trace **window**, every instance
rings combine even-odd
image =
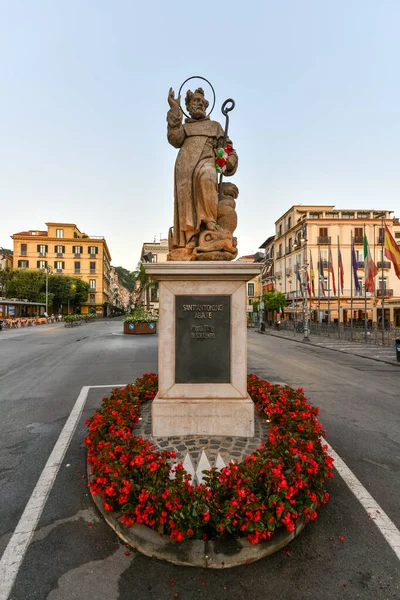
[[[319,237],[328,237],[328,228],[326,227],[323,227],[319,228]]]
[[[155,254],[153,254],[151,261],[153,263],[157,263],[157,255]]]
[[[88,246],[88,252],[91,256],[91,257],[95,258],[98,253],[98,247],[94,246],[90,246],[89,248]]]
[[[89,282],[90,290],[96,290],[96,280],[94,279],[90,279]]]
[[[378,238],[377,243],[381,245],[384,239],[384,228],[379,228],[378,231]]]
[[[321,260],[325,262],[329,261],[328,260],[328,250],[326,249],[321,249],[320,254]]]
[[[81,246],[74,246],[72,247],[72,251],[75,255],[79,255],[83,253],[83,247]]]
[[[18,268],[25,269],[29,268],[29,261],[27,260],[18,260]]]
[[[43,269],[47,268],[47,261],[43,260],[38,260],[37,263],[37,268],[39,269]]]
[[[80,273],[80,261],[76,261],[75,263],[74,261],[74,272],[76,273]]]
[[[96,262],[92,261],[94,262],[90,262],[90,272],[91,274],[95,274],[96,272]]]
[[[27,256],[27,244],[21,244],[21,248],[20,253],[21,256]]]
[[[292,226],[291,217],[288,217],[287,226],[287,230],[290,230]]]
[[[150,301],[153,302],[158,302],[158,292],[157,288],[153,287],[151,287],[150,292]]]
[[[62,256],[65,252],[65,246],[60,245],[56,245],[54,248],[55,253],[59,256]]]
[[[310,213],[309,216],[310,219],[319,219],[321,217],[321,213],[317,212],[313,212],[315,213]]]
[[[387,288],[387,278],[385,277],[380,276],[379,279],[379,284],[378,289],[381,290],[386,290]]]
[[[292,239],[291,237],[288,241],[288,252],[291,252],[292,250]]]
[[[65,264],[64,261],[55,261],[54,264],[54,268],[55,268],[57,272],[63,272],[61,271],[65,268]]]
[[[56,237],[59,238],[63,238],[64,236],[64,230],[62,229],[57,229],[56,232]]]
[[[363,277],[358,276],[359,288],[358,290],[354,288],[354,295],[357,296],[362,296],[364,295],[363,286]]]
[[[92,293],[91,292],[90,297],[89,299],[91,304],[94,304],[95,302],[95,295],[96,294]]]
[[[282,244],[279,244],[279,247],[278,258],[282,256]]]
[[[357,213],[357,218],[362,219],[369,219],[370,217],[370,213],[366,212],[361,212]]]
[[[46,245],[37,245],[37,252],[38,252],[40,256],[45,256],[48,250],[48,246]]]
[[[251,298],[249,298],[248,303],[250,305],[254,304],[253,303],[253,299]]]
[[[255,294],[255,287],[254,283],[248,283],[248,296],[254,296]]]
[[[282,234],[282,224],[280,224],[279,227],[279,231],[278,235],[281,236]]]
[[[355,217],[355,213],[353,212],[342,212],[342,218],[345,219],[354,219]]]

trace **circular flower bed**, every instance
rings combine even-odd
[[[332,460],[319,437],[325,433],[316,418],[320,410],[308,404],[301,388],[295,390],[287,386],[273,385],[253,374],[248,376],[248,391],[260,415],[270,423],[269,438],[242,463],[231,463],[220,471],[213,469],[206,473],[205,484],[193,485],[181,462],[173,467],[170,462],[177,457],[174,452],[158,451],[148,441],[134,435],[134,428],[138,421],[142,403],[154,398],[157,392],[158,379],[156,374],[147,373],[133,384],[113,390],[109,398],[103,399],[102,406],[88,421],[88,435],[85,440],[88,450],[88,461],[92,475],[89,485],[92,495],[101,495],[105,510],[122,513],[119,520],[127,526],[137,523],[145,524],[158,532],[178,541],[186,539],[210,539],[227,536],[246,537],[255,544],[262,540],[269,540],[278,528],[294,531],[296,521],[301,515],[306,521],[315,519],[319,505],[327,502],[329,495],[324,488],[325,479],[332,477]]]

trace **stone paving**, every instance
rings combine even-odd
[[[175,451],[177,455],[176,463],[182,462],[187,472],[191,474],[195,483],[202,482],[202,471],[215,467],[220,469],[232,462],[242,462],[246,456],[255,451],[268,436],[268,423],[255,412],[255,436],[250,438],[246,437],[220,436],[201,436],[197,435],[185,436],[177,436],[165,438],[156,438],[152,437],[151,402],[147,402],[143,406],[141,412],[141,419],[135,429],[135,434],[149,440],[159,450]]]

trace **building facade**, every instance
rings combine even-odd
[[[111,256],[105,238],[101,236],[90,236],[80,231],[75,224],[65,223],[46,223],[47,230],[30,230],[17,233],[11,236],[14,244],[13,259],[13,269],[48,269],[49,273],[78,277],[88,283],[90,288],[88,301],[81,304],[81,312],[84,314],[95,311],[98,316],[108,316],[110,300],[110,267]]]
[[[384,224],[388,227],[393,237],[400,245],[400,222],[387,210],[351,210],[337,209],[333,206],[300,206],[293,206],[275,222],[275,235],[270,237],[262,246],[266,253],[262,279],[263,291],[274,288],[284,293],[287,298],[286,314],[303,314],[305,302],[311,319],[316,322],[334,322],[347,323],[356,321],[378,324],[384,319],[385,323],[400,326],[400,281],[396,276],[392,263],[384,256]],[[367,238],[372,258],[379,270],[375,278],[375,291],[367,291],[365,287],[364,266],[364,233]],[[359,288],[356,287],[354,272],[356,270]],[[351,259],[353,246],[356,260]],[[339,266],[339,250],[341,257],[341,270]],[[342,288],[340,273],[344,274]]]
[[[168,240],[162,238],[158,241],[148,242],[142,243],[141,262],[145,262],[149,260],[154,263],[159,262],[166,262],[169,251],[168,246]],[[138,279],[136,291],[136,304],[147,305],[152,312],[158,314],[159,308],[159,301],[158,284],[150,282],[146,288]]]
[[[123,286],[119,280],[119,276],[114,267],[111,267],[110,276],[110,302],[113,307],[119,308],[125,311],[129,311],[131,307],[131,294],[127,288]]]

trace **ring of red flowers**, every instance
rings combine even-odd
[[[155,397],[158,386],[157,374],[147,373],[133,384],[113,390],[109,398],[103,398],[102,407],[87,421],[88,435],[85,440],[88,450],[89,487],[92,495],[102,510],[116,525],[113,529],[126,541],[126,533],[131,526],[143,532],[143,525],[177,542],[188,540],[208,542],[247,537],[251,545],[268,543],[277,549],[292,539],[307,522],[316,518],[319,506],[327,502],[329,495],[324,488],[325,481],[332,476],[332,459],[320,439],[325,433],[317,419],[319,410],[308,403],[301,388],[295,390],[287,386],[273,385],[253,374],[248,376],[248,391],[260,415],[270,423],[268,439],[241,463],[231,463],[220,471],[213,469],[205,475],[205,484],[193,485],[182,464],[171,465],[176,456],[174,452],[160,451],[143,438],[134,436],[134,429],[139,419],[141,405]],[[279,544],[272,543],[279,531]],[[140,549],[140,542],[131,544]],[[146,554],[157,555],[153,552],[144,550]],[[181,564],[195,564],[184,560]]]

